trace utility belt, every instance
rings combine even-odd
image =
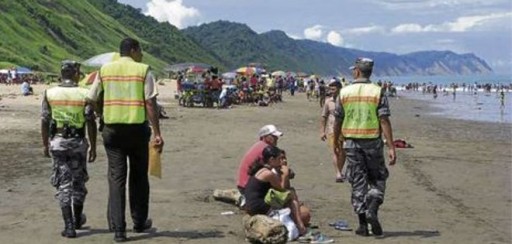
[[[62,128],[57,128],[54,123],[50,125],[50,134],[51,138],[57,136],[61,137],[65,139],[74,138],[84,138],[85,136],[85,127],[79,128],[72,127],[65,124]]]

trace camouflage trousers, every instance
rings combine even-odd
[[[386,187],[386,180],[389,175],[388,171],[385,165],[385,161],[382,147],[376,148],[346,148],[347,171],[346,174],[349,181],[352,187],[352,193],[351,200],[354,210],[358,214],[362,214],[366,212],[369,202],[373,199],[375,199],[382,203],[384,199],[384,195]]]
[[[58,200],[61,207],[71,206],[72,204],[79,205],[83,205],[87,192],[85,184],[88,180],[87,165],[86,161],[88,146],[87,140],[83,138],[73,138],[65,139],[56,135],[50,142],[50,151],[53,161],[53,171],[50,179],[52,184],[57,190],[55,197]]]

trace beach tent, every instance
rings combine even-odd
[[[279,70],[277,71],[275,71],[271,73],[273,77],[279,76],[283,77],[286,76],[286,72]]]
[[[100,67],[105,64],[116,60],[120,58],[120,54],[117,52],[106,52],[108,53],[103,53],[92,57],[82,62],[82,65],[86,66],[99,67]]]
[[[6,69],[0,69],[0,74],[8,74],[8,70]]]
[[[202,63],[196,63],[188,62],[186,63],[181,63],[169,65],[163,69],[165,70],[163,71],[172,72],[184,72],[195,68],[196,70],[200,68],[207,70],[211,68],[212,66],[213,65]]]
[[[229,79],[235,79],[237,74],[236,72],[227,72],[222,74],[222,78]]]
[[[19,66],[21,67],[16,67],[16,73],[19,74],[32,74],[33,72],[31,69],[24,67]]]

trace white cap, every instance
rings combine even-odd
[[[267,125],[266,125],[261,128],[258,133],[258,137],[260,138],[268,135],[272,135],[277,136],[279,137],[283,135],[283,133],[277,130],[276,126],[271,124]]]

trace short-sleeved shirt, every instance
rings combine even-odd
[[[157,96],[158,94],[156,83],[153,73],[149,70],[148,72],[145,79],[144,86],[144,90],[145,100],[148,100],[153,98]],[[99,74],[95,80],[90,89],[88,96],[89,99],[93,101],[97,101],[100,94],[103,90],[101,83],[101,79]]]
[[[373,148],[382,147],[383,143],[380,137],[376,139],[352,139],[346,138],[343,147],[346,148]],[[377,108],[377,116],[379,117],[390,116],[389,104],[386,95],[385,97],[382,92],[380,98]],[[339,98],[335,104],[336,108],[334,114],[337,119],[343,120],[345,115],[343,107]],[[370,79],[364,78],[354,80],[353,84],[360,83],[371,83]]]
[[[325,118],[327,118],[327,123],[325,129],[325,133],[329,135],[334,133],[334,130],[335,116],[334,116],[336,105],[333,97],[328,97],[325,102],[322,111],[321,116]]]
[[[251,165],[258,159],[262,158],[262,153],[264,149],[264,148],[268,146],[268,144],[263,141],[259,141],[254,144],[251,147],[245,154],[242,159],[239,167],[237,181],[237,186],[240,188],[245,188],[247,183],[249,179],[249,175],[248,172],[250,168]]]

